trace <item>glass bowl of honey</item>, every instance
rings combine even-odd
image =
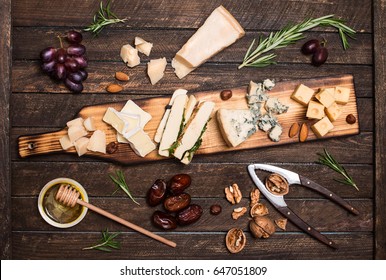
[[[39,195],[38,200],[38,208],[41,215],[46,222],[51,225],[60,228],[68,228],[74,226],[80,222],[85,216],[87,212],[87,207],[77,204],[73,207],[68,207],[61,204],[55,199],[56,194],[58,190],[61,185],[69,185],[74,188],[79,192],[81,200],[88,202],[88,196],[85,190],[81,184],[74,180],[69,178],[57,178],[47,183],[42,189]]]

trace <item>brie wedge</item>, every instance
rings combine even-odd
[[[223,6],[220,6],[214,10],[204,23],[176,54],[171,65],[175,68],[175,73],[180,79],[182,78],[216,54],[225,48],[232,44],[245,35],[245,32],[238,22]]]
[[[92,135],[89,140],[87,147],[88,150],[95,152],[99,152],[105,154],[106,154],[106,136],[104,132],[100,130],[96,130]]]
[[[195,151],[189,151],[194,147],[198,141],[200,141],[205,128],[215,106],[214,102],[206,101],[199,105],[197,112],[193,115],[191,120],[187,124],[182,135],[177,147],[174,152],[174,156],[179,159],[185,164],[189,164]]]

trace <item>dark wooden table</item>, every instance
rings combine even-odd
[[[105,28],[98,39],[84,33],[89,61],[89,74],[83,94],[71,94],[62,86],[54,83],[39,71],[39,51],[45,47],[58,43],[55,36],[73,28],[80,29],[90,23],[100,1],[73,1],[3,0],[0,6],[0,155],[2,162],[0,169],[0,201],[1,259],[225,259],[386,259],[386,253],[386,182],[385,119],[386,97],[385,72],[386,2],[381,0],[281,1],[190,1],[112,1],[114,11],[120,16],[129,18],[126,23]],[[251,80],[274,78],[279,81],[353,73],[355,82],[361,131],[360,135],[208,156],[197,156],[188,167],[173,161],[168,161],[128,166],[121,166],[84,157],[60,154],[21,159],[17,156],[17,136],[60,129],[85,105],[119,101],[171,94],[179,86],[191,92],[243,86]],[[224,244],[225,232],[236,225],[247,231],[247,215],[235,222],[229,217],[233,207],[224,199],[223,188],[236,181],[246,195],[253,185],[246,171],[246,165],[253,162],[276,164],[308,176],[345,198],[362,212],[356,218],[331,202],[301,187],[294,187],[286,201],[300,216],[339,244],[339,250],[332,250],[306,235],[289,223],[287,232],[279,232],[267,240],[254,240],[247,232],[248,244],[238,255],[230,255]],[[173,249],[138,234],[92,212],[78,225],[70,229],[60,230],[45,223],[37,211],[37,197],[43,185],[55,177],[69,177],[79,181],[86,187],[92,202],[146,228],[158,232],[151,224],[149,218],[153,210],[146,206],[144,199],[146,191],[157,178],[169,179],[173,175],[181,172],[190,173],[194,182],[189,192],[204,209],[203,217],[194,225],[161,234],[177,242],[177,248]],[[183,80],[176,79],[169,64],[163,81],[152,87],[145,72],[147,59],[143,59],[141,65],[130,70],[131,79],[122,93],[108,95],[103,88],[114,80],[113,73],[124,67],[119,56],[120,46],[140,36],[154,43],[153,58],[166,56],[169,60],[220,3],[224,5],[240,22],[247,32],[244,38],[206,63]],[[303,41],[278,51],[278,64],[264,69],[245,68],[239,71],[237,67],[252,39],[263,33],[282,28],[289,22],[299,22],[306,17],[317,17],[334,13],[348,22],[358,33],[349,50],[343,51],[336,30],[320,28],[306,33],[307,38],[327,38],[330,55],[326,64],[318,68],[311,66],[307,58],[298,52]],[[317,156],[325,147],[346,167],[358,183],[360,191],[333,181],[333,172],[315,163]],[[105,228],[121,232],[122,249],[109,253],[80,250],[96,242]],[[118,169],[124,170],[133,193],[142,206],[136,206],[121,191],[113,195],[114,187],[107,175]],[[209,215],[209,208],[214,202],[223,205],[223,213],[218,216]],[[272,219],[280,215],[269,205]]]

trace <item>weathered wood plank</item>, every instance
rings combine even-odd
[[[93,250],[82,250],[82,248],[92,245],[100,239],[100,234],[80,233],[49,233],[27,232],[13,232],[14,259],[57,259],[59,255],[61,259],[157,259],[161,257],[165,259],[280,259],[346,259],[373,259],[373,235],[369,233],[335,234],[329,234],[329,238],[335,241],[340,249],[333,250],[304,234],[277,234],[268,239],[256,240],[247,234],[247,244],[243,250],[235,256],[227,251],[224,243],[225,233],[219,233],[187,235],[180,235],[172,233],[164,234],[170,239],[177,243],[177,248],[169,248],[155,241],[151,242],[145,237],[139,237],[135,234],[127,233],[121,234],[118,239],[121,243],[122,249],[108,254]]]
[[[121,61],[119,53],[122,45],[129,43],[133,44],[134,36],[139,36],[150,42],[155,42],[150,57],[140,54],[141,61],[147,63],[150,59],[162,57],[172,58],[194,32],[194,30],[172,30],[159,32],[159,30],[135,30],[111,29],[107,33],[100,37],[94,37],[89,33],[84,34],[83,44],[87,47],[87,56],[90,61],[98,60],[109,61]],[[358,34],[355,40],[350,40],[350,48],[344,52],[342,47],[339,35],[335,33],[305,32],[305,38],[324,38],[327,42],[329,53],[328,63],[339,64],[372,64],[372,38],[371,34]],[[15,27],[13,31],[13,60],[34,59],[40,59],[39,56],[40,51],[48,46],[60,47],[56,34],[64,34],[69,30],[62,28],[43,28]],[[242,39],[209,60],[209,62],[219,62],[224,63],[231,62],[239,64],[242,61],[246,51],[254,38],[258,38],[262,34],[267,35],[267,32],[263,32],[249,31]],[[276,51],[278,63],[309,63],[311,56],[305,56],[300,53],[301,46],[307,39],[303,39],[295,44]]]
[[[10,81],[11,71],[11,0],[5,0],[0,6],[0,81],[1,79],[0,88],[0,153],[1,157],[0,174],[0,247],[0,256],[2,260],[12,258],[11,239],[11,224],[10,197],[11,199],[10,156],[9,143],[10,133],[9,110],[11,87]]]
[[[156,179],[161,178],[168,180],[174,175],[180,173],[187,173],[191,175],[193,182],[189,190],[190,194],[196,197],[224,198],[223,188],[237,182],[245,198],[249,196],[249,192],[254,186],[247,171],[247,164],[243,163],[237,164],[233,163],[221,164],[210,163],[204,164],[193,161],[187,168],[176,162],[170,162],[135,165],[128,167],[119,166],[110,163],[90,162],[80,162],[75,165],[73,162],[37,162],[19,161],[12,163],[12,180],[13,184],[12,193],[13,197],[37,196],[44,185],[51,180],[58,177],[70,177],[81,183],[87,190],[90,196],[99,197],[103,196],[122,197],[127,196],[122,192],[112,193],[115,189],[114,183],[108,178],[108,174],[114,174],[118,169],[123,171],[130,184],[131,193],[136,197],[144,197],[150,187]],[[306,176],[345,198],[373,198],[373,165],[361,165],[345,164],[346,170],[352,175],[359,187],[360,191],[356,191],[351,187],[345,186],[331,179],[340,177],[326,167],[316,164],[307,163],[303,164],[277,164],[279,166]],[[303,187],[293,186],[286,198],[321,198],[320,194]],[[314,155],[314,162],[318,157]],[[342,154],[338,159],[342,160]],[[149,173],[153,175],[148,177]]]
[[[347,20],[347,24],[356,30],[368,32],[372,31],[371,16],[371,0],[353,2],[349,0],[315,2],[310,0],[306,1],[272,1],[268,0],[258,1],[244,1],[220,0],[200,2],[187,0],[175,1],[148,0],[139,2],[133,1],[112,1],[112,8],[121,19],[127,17],[128,21],[124,24],[120,25],[129,28],[198,28],[215,8],[222,5],[228,9],[245,29],[279,29],[285,26],[290,22],[300,22],[303,18],[318,17],[330,14],[334,14]],[[67,1],[64,7],[62,1],[55,0],[46,5],[37,0],[21,0],[12,2],[12,13],[15,26],[87,26],[92,20],[93,15],[98,9],[99,1],[77,1],[73,0]]]
[[[386,208],[386,191],[384,187],[386,178],[386,137],[385,135],[386,119],[385,115],[386,101],[385,93],[386,89],[385,81],[386,71],[386,55],[384,50],[386,34],[386,2],[379,0],[374,2],[374,42],[375,46],[374,51],[375,65],[374,69],[375,73],[374,81],[375,85],[375,129],[376,133],[375,138],[375,176],[376,200],[375,245],[375,257],[378,259],[386,259],[386,220],[385,216]]]
[[[203,91],[239,87],[243,85],[247,86],[251,80],[258,81],[268,78],[272,78],[278,81],[284,81],[308,78],[313,78],[348,74],[352,74],[354,78],[355,90],[358,97],[370,97],[373,95],[372,80],[372,66],[342,65],[330,65],[326,64],[315,70],[315,67],[309,64],[290,64],[291,72],[288,64],[282,64],[261,69],[251,68],[244,68],[237,71],[237,65],[208,63],[201,66],[186,77],[181,80],[176,77],[173,70],[169,64],[166,69],[164,78],[154,86],[150,84],[149,78],[146,73],[146,66],[143,64],[132,69],[128,69],[123,63],[115,62],[93,62],[88,68],[89,75],[88,79],[84,82],[84,88],[83,95],[90,93],[103,93],[109,96],[114,96],[114,94],[107,94],[105,89],[108,84],[115,82],[114,73],[123,69],[130,77],[129,83],[122,83],[124,89],[121,93],[115,94],[120,96],[124,95],[128,96],[140,94],[149,95],[172,94],[176,88],[184,88],[191,92]],[[21,92],[26,93],[70,93],[62,83],[55,82],[41,72],[38,61],[15,61],[12,70],[12,91],[17,93]],[[45,94],[44,98],[48,98]],[[67,95],[66,99],[70,99]]]
[[[353,215],[331,201],[323,199],[317,200],[292,199],[287,201],[288,206],[305,221],[320,231],[333,232],[370,232],[373,228],[373,213],[372,215],[373,204],[371,200],[346,200],[361,213],[357,216]],[[203,215],[197,222],[191,225],[182,227],[178,227],[172,232],[211,232],[226,231],[233,227],[240,227],[245,231],[249,231],[248,224],[250,218],[249,214],[246,214],[235,221],[232,219],[231,214],[234,208],[244,206],[249,209],[249,198],[244,199],[237,205],[231,205],[224,197],[218,198],[200,198],[193,196],[193,193],[186,191],[192,194],[192,203],[199,204],[203,209]],[[127,198],[103,198],[91,197],[90,203],[114,214],[133,223],[152,231],[158,231],[160,230],[151,223],[151,216],[155,210],[162,210],[162,206],[154,207],[149,207],[143,198],[136,199],[142,206],[136,205]],[[18,198],[12,197],[12,229],[15,231],[36,231],[40,230],[47,231],[62,231],[62,229],[58,229],[51,226],[42,219],[38,211],[36,203],[36,198]],[[110,231],[132,231],[117,223],[91,211],[90,211],[84,220],[71,230],[74,231],[100,231],[107,227]],[[269,218],[273,219],[282,218],[281,214],[268,202],[262,199],[260,202],[266,205],[269,210]],[[209,213],[210,206],[215,203],[222,206],[222,211],[220,215],[214,216]],[[301,231],[295,226],[289,223],[287,227],[287,232],[297,232]],[[218,188],[219,193],[223,193],[222,189]]]

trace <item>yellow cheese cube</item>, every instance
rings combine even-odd
[[[336,103],[344,105],[348,103],[350,94],[350,90],[349,88],[337,86],[335,89],[334,95],[335,101]]]
[[[324,109],[325,107],[321,104],[315,101],[310,101],[308,105],[307,114],[306,112],[306,117],[310,119],[321,119],[325,116]]]
[[[318,122],[311,126],[311,128],[317,137],[322,137],[325,135],[334,128],[333,124],[332,124],[328,118],[329,117],[324,117],[324,118],[318,121]]]
[[[300,84],[291,96],[292,99],[305,106],[308,104],[314,94],[314,90],[302,84]]]
[[[322,104],[327,108],[331,106],[335,101],[335,99],[333,95],[326,89],[323,89],[315,95],[315,98]]]
[[[332,122],[338,119],[342,112],[338,105],[334,102],[330,107],[326,108],[325,107],[325,112],[328,117],[330,120]]]

